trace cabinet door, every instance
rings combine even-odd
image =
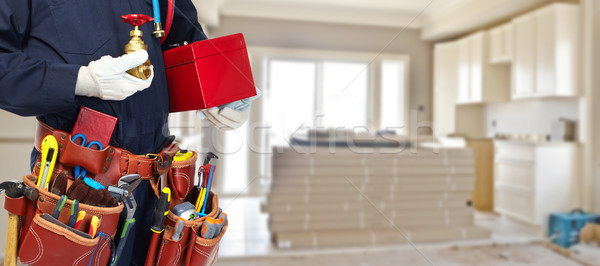
[[[556,87],[556,76],[563,73],[555,73],[555,51],[556,47],[555,28],[556,18],[553,6],[543,8],[535,13],[536,42],[536,84],[534,94],[537,96],[541,96],[553,94],[553,91]]]
[[[535,39],[535,15],[526,15],[513,20],[515,34],[514,47],[514,54],[512,70],[512,98],[517,98],[528,97],[532,95],[535,85],[536,42]]]
[[[434,122],[434,134],[438,136],[444,136],[455,132],[455,105],[458,83],[457,44],[454,42],[448,43],[436,44],[434,48],[434,100],[433,116]]]
[[[512,23],[509,23],[502,27],[503,44],[503,58],[504,58],[506,62],[508,62],[512,61],[513,56],[514,42],[514,27]]]
[[[457,102],[461,103],[468,102],[470,98],[470,69],[470,63],[469,38],[463,38],[457,42],[458,50],[458,87]]]
[[[489,47],[490,51],[490,58],[489,62],[492,63],[497,63],[501,61],[503,56],[503,47],[504,43],[503,36],[503,28],[499,27],[498,27],[489,31],[490,45]]]
[[[469,90],[469,102],[480,102],[484,99],[482,98],[483,86],[483,55],[484,33],[482,32],[471,35],[469,38],[469,50],[470,54],[469,58],[470,66],[470,74],[469,81],[470,79]]]

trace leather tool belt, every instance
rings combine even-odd
[[[39,159],[31,174],[23,176],[23,184],[27,187],[35,188],[39,195],[34,199],[29,199],[24,196],[17,198],[10,198],[5,194],[4,208],[10,212],[19,216],[18,233],[18,256],[22,263],[32,265],[107,265],[113,257],[113,240],[117,235],[120,214],[124,209],[124,204],[119,204],[113,207],[100,207],[79,202],[79,210],[86,211],[78,230],[65,224],[70,218],[73,200],[68,198],[56,218],[52,217],[61,196],[39,187],[36,184],[40,169]],[[59,145],[59,159],[52,174],[54,180],[61,173],[71,177],[73,166],[80,165],[97,181],[107,186],[116,184],[121,176],[136,173],[149,180],[156,194],[159,187],[160,178],[165,178],[167,186],[172,190],[170,210],[175,206],[185,201],[196,202],[199,192],[191,193],[194,182],[195,166],[198,155],[195,151],[192,157],[181,161],[172,161],[172,157],[178,150],[177,144],[172,144],[158,154],[135,155],[128,151],[115,147],[108,146],[101,150],[96,150],[83,147],[73,142],[69,133],[54,129],[38,121],[35,139],[35,147],[39,151],[43,138],[48,135],[54,135]],[[199,233],[206,218],[217,218],[219,210],[218,196],[210,191],[207,201],[206,216],[185,222],[177,238],[176,225],[180,218],[170,211],[164,223],[165,228],[160,237],[160,244],[148,251],[155,260],[155,265],[212,265],[218,256],[219,244],[228,227],[227,221],[218,235],[211,239],[201,238]],[[87,234],[93,219],[98,220],[97,235],[93,236]],[[68,181],[73,187],[74,181]]]
[[[62,172],[72,177],[71,167],[79,165],[86,169],[88,173],[95,175],[95,180],[105,185],[113,185],[117,183],[119,178],[128,174],[140,174],[143,179],[151,179],[157,175],[163,175],[167,173],[171,166],[171,159],[179,149],[176,143],[169,145],[158,154],[136,155],[126,150],[116,147],[108,146],[101,150],[96,150],[84,147],[73,142],[69,133],[55,129],[37,120],[35,140],[35,148],[41,152],[41,143],[45,136],[49,135],[53,135],[56,139],[59,145],[59,161],[54,170],[55,174]]]

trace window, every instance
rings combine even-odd
[[[322,64],[322,103],[321,110],[324,111],[318,114],[323,119],[321,126],[340,128],[353,128],[359,126],[364,127],[368,127],[368,88],[367,77],[368,71],[367,62],[324,61]]]
[[[361,131],[367,130],[372,134],[379,129],[392,129],[401,134],[407,134],[408,92],[408,73],[410,64],[408,56],[399,55],[349,52],[283,49],[268,47],[249,47],[249,51],[256,84],[263,92],[260,111],[253,106],[253,112],[260,112],[252,123],[265,127],[264,130],[269,132],[261,142],[260,152],[251,151],[248,155],[252,162],[247,166],[260,177],[260,187],[254,189],[267,190],[269,185],[271,176],[271,163],[270,156],[274,146],[287,146],[290,142],[290,135],[308,128],[346,128]],[[248,132],[258,132],[251,128]],[[249,193],[253,193],[251,186]]]
[[[268,113],[272,128],[272,137],[273,143],[283,145],[289,142],[289,136],[301,128],[310,128],[314,127],[327,128],[332,127],[341,128],[368,127],[368,110],[369,106],[368,83],[368,71],[367,62],[354,61],[283,58],[269,58],[267,62],[267,81]]]
[[[235,130],[222,132],[223,144],[220,160],[219,171],[221,172],[219,176],[222,181],[221,193],[235,195],[241,192],[244,192],[249,181],[248,156],[249,152],[247,145],[248,124],[247,123]]]
[[[405,114],[406,116],[405,105],[406,101],[405,96],[405,62],[398,60],[383,60],[381,66],[381,72],[380,123],[379,129],[395,131],[399,133],[406,132],[406,125]]]
[[[272,127],[271,134],[272,139],[279,144],[284,145],[288,137],[300,127],[308,126],[313,126],[314,117],[315,95],[316,88],[315,86],[316,78],[315,74],[317,67],[316,62],[293,60],[270,60],[268,66],[268,90],[264,93],[268,99],[267,114]]]

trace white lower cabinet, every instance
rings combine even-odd
[[[545,234],[547,226],[549,214],[559,212],[567,212],[579,206],[578,189],[578,162],[579,146],[575,143],[543,143],[508,141],[495,141],[494,192],[495,211],[503,215],[540,228]]]

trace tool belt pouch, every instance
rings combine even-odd
[[[24,241],[21,245],[19,256],[22,263],[30,265],[64,265],[68,264],[77,265],[88,265],[90,261],[95,265],[106,265],[110,257],[109,239],[97,237],[93,239],[84,237],[71,229],[60,226],[42,218],[42,214],[36,214],[26,236]]]
[[[63,265],[67,264],[80,265],[88,265],[91,260],[96,265],[106,265],[110,257],[111,249],[109,239],[98,236],[100,231],[114,238],[118,224],[119,216],[123,209],[123,205],[107,208],[91,206],[86,204],[79,204],[79,209],[87,212],[78,228],[83,231],[76,230],[67,226],[70,214],[72,201],[68,199],[63,207],[57,222],[51,215],[60,197],[36,186],[36,175],[27,175],[22,178],[25,185],[38,189],[39,196],[35,202],[24,198],[5,203],[5,208],[10,211],[18,206],[25,209],[21,213],[19,245],[19,257],[22,263],[36,265]],[[92,239],[87,233],[93,216],[97,216],[99,220],[96,237]]]
[[[193,156],[183,161],[173,161],[168,176],[168,186],[172,189],[172,193],[171,208],[183,202],[188,194],[192,190],[196,168],[196,162],[198,155],[195,151],[189,151],[193,153]]]
[[[218,196],[211,192],[209,196],[212,200],[210,212],[206,216],[193,220],[184,222],[184,227],[178,241],[173,240],[176,224],[180,217],[170,212],[165,220],[165,229],[160,247],[156,259],[156,265],[211,265],[215,262],[218,252],[218,245],[227,228],[227,224],[225,224],[218,237],[211,239],[204,239],[197,235],[200,230],[202,225],[207,217],[217,218],[219,209],[218,200]]]

